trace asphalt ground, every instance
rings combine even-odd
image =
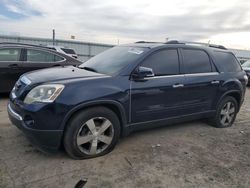
[[[27,139],[21,131],[11,124],[8,118],[6,109],[8,97],[7,95],[0,95],[0,187],[26,187],[30,188],[51,187],[67,187],[72,188],[81,180],[87,181],[84,187],[118,187],[120,188],[141,187],[145,188],[150,187],[191,187],[217,187],[224,188],[235,187],[239,188],[243,187],[250,188],[250,90],[248,87],[247,91],[245,101],[241,109],[233,126],[229,128],[221,129],[214,128],[203,121],[196,121],[178,124],[134,133],[126,137],[121,139],[114,151],[102,157],[85,160],[71,160],[63,150],[55,154],[45,154],[36,149]]]

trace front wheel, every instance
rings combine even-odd
[[[224,98],[219,104],[216,111],[216,115],[212,118],[211,123],[214,126],[218,128],[223,128],[232,126],[233,122],[234,123],[238,110],[238,104],[234,97],[228,96]]]
[[[72,158],[79,159],[83,159],[97,157],[106,154],[111,151],[115,146],[119,138],[120,134],[120,123],[118,118],[116,114],[112,111],[107,108],[103,107],[95,107],[80,112],[74,116],[68,124],[65,132],[64,141],[64,146],[66,151]]]

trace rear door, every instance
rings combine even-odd
[[[15,83],[23,72],[23,70],[21,58],[21,53],[22,49],[20,48],[11,47],[7,47],[5,48],[1,48],[0,51],[0,92],[9,92],[13,87]]]
[[[35,70],[40,69],[58,66],[67,65],[66,60],[65,58],[61,56],[51,52],[35,49],[30,49],[28,48],[24,50],[25,61],[23,65],[24,69],[25,67],[26,72]]]
[[[213,102],[216,98],[220,84],[219,74],[216,69],[209,55],[205,50],[188,48],[181,48],[182,59],[183,58],[182,70],[185,76],[184,89],[185,94],[184,99],[187,111],[190,114],[195,113],[199,113],[209,111],[212,109]]]

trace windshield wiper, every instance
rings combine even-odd
[[[95,73],[99,72],[95,69],[90,67],[78,67],[78,68],[87,70],[93,72],[97,72]]]

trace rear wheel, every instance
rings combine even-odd
[[[216,115],[212,118],[211,123],[214,126],[220,128],[230,127],[234,123],[238,110],[238,104],[234,97],[228,96],[221,101],[217,108]]]
[[[64,146],[66,151],[72,158],[79,159],[91,158],[99,156],[106,154],[111,151],[115,146],[119,138],[120,132],[120,123],[118,118],[115,113],[107,108],[103,107],[95,107],[82,111],[74,116],[69,123],[66,130],[64,138]]]

